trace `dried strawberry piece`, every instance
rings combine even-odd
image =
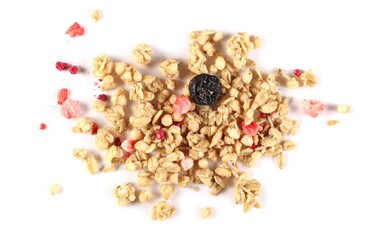
[[[125,160],[126,159],[130,157],[131,155],[131,153],[130,152],[126,152],[124,155]]]
[[[68,63],[58,61],[57,63],[56,61],[56,69],[60,71],[62,71],[66,69],[68,65]]]
[[[74,118],[79,116],[80,115],[80,111],[78,102],[70,99],[68,99],[62,104],[61,109],[61,114],[68,119]]]
[[[47,126],[46,125],[45,123],[41,123],[40,126],[40,130],[45,130]]]
[[[318,116],[325,108],[325,105],[320,102],[321,101],[315,100],[305,100],[305,98],[302,102],[302,111],[306,114],[314,118]]]
[[[96,135],[99,128],[98,124],[95,122],[92,123],[92,128],[91,135]]]
[[[79,67],[77,66],[70,66],[69,68],[68,66],[68,71],[72,74],[77,74],[79,70]]]
[[[107,100],[107,96],[105,94],[101,94],[96,98],[99,100],[103,102],[106,102]]]
[[[173,105],[173,110],[175,113],[179,115],[184,114],[188,112],[191,106],[191,102],[186,96],[182,94],[183,95],[178,96],[176,100]]]
[[[253,120],[250,124],[246,125],[245,124],[244,122],[241,123],[242,129],[244,133],[250,136],[255,136],[262,127],[255,122]]]
[[[295,69],[293,72],[293,73],[296,77],[300,77],[301,73],[301,70],[299,69]]]
[[[262,112],[260,112],[260,117],[263,118],[267,118],[268,115]]]
[[[58,100],[58,104],[61,105],[68,99],[69,94],[69,90],[65,88],[63,88],[59,90],[57,98]]]
[[[124,141],[123,141],[122,145],[121,145],[124,150],[128,152],[135,152],[136,150],[134,146],[137,141],[138,140],[126,140]]]
[[[186,158],[183,158],[180,162],[181,167],[186,171],[193,167],[194,159],[193,159],[189,157],[184,157]]]
[[[80,36],[84,34],[84,28],[80,26],[76,21],[74,24],[69,27],[69,28],[65,33],[65,34],[69,34],[72,37]]]
[[[121,146],[122,143],[119,137],[117,137],[116,139],[115,137],[114,144],[116,146]]]
[[[180,127],[182,124],[182,122],[175,122],[171,125],[174,125]]]
[[[155,132],[156,139],[161,139],[161,140],[165,138],[165,134],[164,130],[160,129],[157,129]]]
[[[255,147],[257,146],[253,144],[250,146],[248,146],[248,148],[253,149],[257,148]]]

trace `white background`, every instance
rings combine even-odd
[[[369,1],[213,1],[87,1],[2,1],[0,19],[1,32],[0,49],[1,89],[0,100],[1,114],[0,219],[0,239],[222,239],[374,239],[373,226],[373,170],[374,166],[373,147],[373,68],[374,42],[373,27],[374,17]],[[213,198],[203,186],[198,193],[188,189],[178,190],[171,201],[178,209],[174,217],[164,222],[155,222],[150,219],[151,208],[160,194],[150,203],[117,207],[110,190],[118,184],[135,179],[123,170],[112,173],[103,173],[93,176],[87,172],[83,163],[72,157],[72,149],[76,147],[92,148],[93,137],[86,135],[78,135],[70,132],[75,120],[64,119],[60,114],[56,99],[57,90],[65,86],[71,89],[71,97],[80,101],[84,106],[84,113],[100,121],[89,111],[91,103],[99,92],[94,85],[94,79],[90,70],[91,59],[101,53],[106,53],[118,60],[132,62],[131,51],[137,43],[147,42],[155,51],[153,66],[157,66],[159,60],[168,57],[184,60],[188,53],[188,33],[193,30],[220,29],[227,34],[242,32],[260,36],[264,42],[263,47],[250,55],[266,73],[277,67],[290,71],[295,68],[307,69],[312,68],[321,82],[314,88],[282,92],[293,97],[292,107],[295,118],[300,121],[300,131],[294,139],[299,143],[297,150],[287,154],[287,167],[282,171],[277,169],[273,159],[262,159],[256,168],[249,170],[251,176],[260,180],[263,186],[262,207],[242,214],[242,206],[234,204],[232,188]],[[297,102],[303,98],[316,98],[330,106],[320,117],[314,119],[298,113]],[[76,75],[57,71],[53,65],[58,60],[80,65],[85,71]],[[83,37],[71,38],[63,33],[76,20],[87,30]],[[212,219],[202,220],[198,215],[199,207],[213,206],[216,212]],[[347,115],[340,114],[333,110],[335,104],[350,104],[353,112]],[[91,9],[102,10],[103,18],[97,24],[90,19]],[[63,191],[60,195],[50,196],[49,186],[55,183],[61,184]],[[328,127],[326,121],[332,119],[341,120],[341,125]],[[45,122],[49,127],[44,131],[38,130],[40,122]],[[141,68],[143,72],[158,74],[153,68]]]

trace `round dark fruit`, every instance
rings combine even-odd
[[[196,76],[190,81],[189,86],[190,95],[193,101],[194,102],[199,105],[210,105],[214,103],[219,99],[221,91],[221,84],[219,80],[216,76],[208,74],[201,74]]]

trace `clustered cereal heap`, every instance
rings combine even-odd
[[[286,139],[287,135],[295,135],[298,127],[298,122],[287,117],[289,99],[282,97],[277,90],[280,83],[292,89],[301,87],[314,86],[317,82],[315,76],[311,70],[302,73],[298,70],[291,76],[277,69],[273,73],[265,74],[259,70],[254,61],[248,58],[249,51],[260,47],[262,43],[260,38],[241,33],[230,38],[226,44],[226,53],[218,51],[224,35],[220,32],[208,30],[191,32],[190,55],[187,60],[187,65],[190,72],[189,81],[197,75],[205,73],[217,76],[222,86],[220,97],[215,105],[199,105],[192,102],[189,90],[189,84],[179,79],[180,61],[173,59],[166,59],[160,63],[159,70],[163,78],[143,74],[132,64],[124,62],[115,62],[106,55],[101,54],[93,60],[93,73],[101,82],[100,90],[105,91],[115,90],[111,97],[103,94],[93,103],[93,110],[102,113],[111,126],[107,128],[99,128],[87,116],[78,120],[72,132],[95,134],[95,145],[101,150],[105,151],[104,167],[100,170],[106,172],[113,171],[123,164],[127,171],[137,172],[137,186],[143,189],[136,191],[133,184],[127,183],[117,186],[113,192],[118,204],[123,206],[135,201],[146,202],[154,198],[147,187],[157,182],[164,200],[157,202],[152,211],[152,219],[163,220],[172,216],[176,210],[168,201],[178,188],[197,187],[192,184],[203,184],[209,187],[212,195],[216,195],[227,187],[227,183],[230,178],[234,180],[235,203],[243,205],[244,212],[261,207],[257,198],[260,194],[260,183],[241,170],[241,164],[252,168],[263,156],[274,156],[279,168],[283,168],[285,164],[283,151],[293,150],[296,146],[295,142]],[[140,43],[133,52],[134,60],[140,67],[149,63],[154,52],[148,45]],[[93,174],[98,172],[100,168],[96,157],[88,154],[86,149],[74,149],[74,156],[86,162],[88,170]],[[313,116],[318,114],[325,108],[315,103],[312,107],[308,101],[304,106]],[[212,208],[203,208],[200,213],[205,219],[214,213]],[[136,103],[132,115],[124,110],[130,100]],[[177,95],[174,90],[183,83],[183,94]],[[130,135],[126,140],[120,141],[126,130],[130,130]],[[124,84],[131,86],[129,92],[120,86]]]

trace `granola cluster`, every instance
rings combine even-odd
[[[101,80],[100,90],[104,91],[115,90],[108,101],[94,100],[93,109],[98,112],[102,112],[110,127],[98,128],[95,140],[96,147],[104,152],[103,172],[113,171],[122,165],[128,171],[134,171],[137,175],[137,188],[129,183],[115,187],[114,194],[118,204],[123,206],[135,201],[146,202],[152,200],[153,194],[146,188],[154,184],[159,184],[159,189],[164,201],[157,202],[152,211],[152,219],[163,220],[172,216],[177,210],[168,202],[179,188],[191,187],[197,191],[197,183],[208,186],[212,195],[217,195],[234,181],[235,203],[243,205],[244,212],[261,207],[257,197],[261,195],[261,186],[258,180],[250,178],[248,174],[241,169],[243,165],[253,168],[265,156],[274,157],[276,165],[281,169],[285,167],[285,156],[283,151],[290,151],[296,148],[296,142],[287,139],[289,135],[295,135],[298,128],[297,121],[287,118],[289,98],[281,96],[278,90],[280,84],[293,88],[313,86],[317,83],[314,73],[310,70],[292,77],[278,69],[268,74],[262,72],[253,60],[248,58],[248,54],[262,45],[261,38],[242,33],[232,36],[227,42],[225,53],[219,47],[224,36],[221,32],[207,30],[191,32],[190,37],[189,56],[186,64],[190,73],[186,82],[180,79],[181,61],[174,59],[167,59],[159,63],[160,76],[144,75],[131,63],[113,61],[106,54],[101,54],[93,60],[93,72],[95,77]],[[215,74],[222,85],[220,98],[214,106],[196,104],[190,101],[189,82],[196,74]],[[137,65],[144,66],[152,61],[151,57],[155,52],[147,45],[141,42],[133,52],[134,59]],[[97,160],[92,156],[87,157],[86,149],[74,149],[74,156],[86,162],[90,172],[95,174],[98,170]],[[78,120],[72,132],[79,133],[92,133],[93,124],[87,116]],[[203,218],[211,216],[214,211],[210,208],[203,208],[200,213]],[[179,83],[184,93],[180,95],[174,91]],[[132,106],[132,112],[125,110],[130,102]],[[340,111],[348,111],[341,106]],[[123,83],[130,91],[122,87]]]

